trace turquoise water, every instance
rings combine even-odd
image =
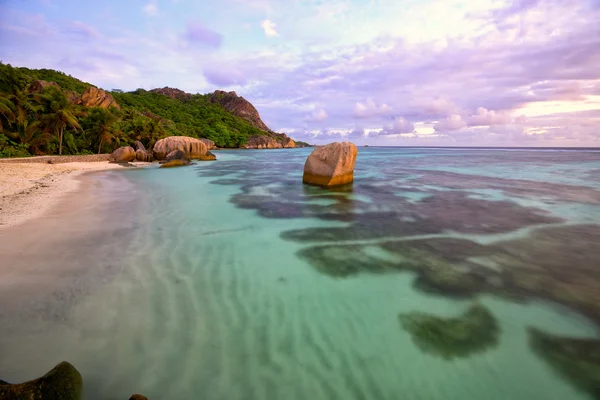
[[[581,230],[574,253],[579,253],[565,268],[582,269],[590,280],[600,281],[587,267],[600,260],[596,227],[600,224],[600,152],[568,153],[360,148],[353,188],[326,190],[301,185],[302,165],[310,149],[259,151],[220,151],[217,162],[170,170],[149,169],[93,176],[93,196],[111,196],[123,208],[102,210],[122,224],[122,236],[100,248],[63,243],[90,258],[69,281],[68,289],[55,289],[52,299],[63,306],[32,312],[0,312],[0,322],[10,322],[10,329],[0,323],[0,379],[22,382],[44,372],[63,359],[70,361],[83,373],[87,399],[124,399],[136,391],[154,399],[555,399],[560,400],[593,398],[563,378],[529,347],[528,327],[564,337],[599,338],[594,311],[569,309],[540,288],[510,281],[498,272],[533,263],[541,276],[558,274],[557,253],[566,254],[575,228]],[[443,317],[458,317],[473,304],[483,304],[499,323],[499,338],[494,347],[450,359],[423,352],[399,322],[399,314],[420,311]],[[426,272],[436,266],[476,272],[483,280],[457,291]],[[15,295],[16,309],[28,309],[27,301]],[[567,247],[556,247],[555,237]],[[426,286],[415,284],[424,278]]]

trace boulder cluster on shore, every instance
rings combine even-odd
[[[208,150],[214,148],[214,142],[207,139],[198,139],[190,137],[180,136],[172,136],[160,140],[156,142],[152,150],[147,150],[141,142],[135,141],[135,149],[130,146],[121,147],[115,150],[110,156],[109,161],[119,163],[126,163],[134,161],[147,162],[159,161],[162,164],[160,168],[165,168],[190,165],[192,160],[208,161],[212,161],[216,160],[216,156]]]

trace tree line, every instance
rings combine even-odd
[[[111,93],[121,108],[114,107],[107,109],[77,105],[73,100],[91,85],[58,71],[47,69],[33,69],[13,67],[8,64],[0,63],[0,157],[12,157],[53,154],[87,154],[112,152],[118,146],[129,145],[138,140],[150,149],[158,139],[168,136],[182,135],[213,140],[218,147],[241,147],[251,136],[268,134],[254,127],[244,120],[224,110],[220,105],[208,102],[208,95],[196,94],[182,100],[140,89],[127,93],[114,89]],[[30,92],[29,87],[34,80],[43,80],[59,84],[49,86],[38,92]]]

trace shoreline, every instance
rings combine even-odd
[[[65,161],[65,157],[61,157],[59,162],[53,163],[48,163],[48,157],[19,159],[8,159],[0,160],[0,230],[2,230],[22,224],[44,215],[66,195],[77,191],[81,184],[79,177],[83,174],[94,172],[123,169],[128,167],[106,161],[96,161],[98,158],[87,158],[79,156],[72,156],[73,162]],[[134,167],[143,166],[149,163],[134,163]]]

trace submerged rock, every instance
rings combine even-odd
[[[353,182],[353,177],[354,167],[358,151],[355,145],[349,142],[335,142],[330,144],[316,148],[309,156],[306,161],[304,168],[303,181],[304,183],[327,187],[346,184]]]
[[[129,400],[148,400],[148,398],[142,395],[138,394],[133,394],[130,398]]]
[[[153,148],[155,159],[162,160],[170,153],[175,150],[181,150],[186,153],[189,158],[196,159],[206,154],[208,150],[206,144],[201,140],[194,138],[182,136],[171,136],[157,141]]]
[[[478,352],[482,352],[497,345],[500,329],[496,320],[490,312],[484,306],[477,304],[472,306],[463,314],[454,318],[445,318],[421,312],[416,312],[400,314],[399,318],[403,328],[411,334],[413,341],[422,351],[448,360],[458,357],[466,357]]]
[[[162,168],[169,168],[178,167],[187,166],[191,164],[189,161],[175,159],[167,162],[165,162],[159,167]]]
[[[217,159],[215,155],[211,152],[209,150],[206,154],[206,155],[200,157],[199,160],[204,161],[213,161]]]
[[[83,382],[81,375],[74,366],[67,362],[61,362],[46,374],[40,378],[19,384],[7,384],[0,381],[0,399],[7,400],[27,400],[31,399],[40,400],[77,400],[81,399]]]
[[[186,166],[191,164],[185,152],[181,150],[174,150],[167,155],[165,159],[160,168],[170,168],[175,167]]]
[[[124,146],[126,147],[121,147],[117,149],[110,154],[109,160],[113,162],[118,162],[116,163],[133,161],[137,158],[136,152],[133,148],[129,146]]]
[[[559,375],[580,390],[589,393],[594,399],[600,399],[600,340],[596,339],[587,339],[563,337],[552,335],[535,328],[529,328],[529,334],[530,344],[536,354],[546,361]]]

